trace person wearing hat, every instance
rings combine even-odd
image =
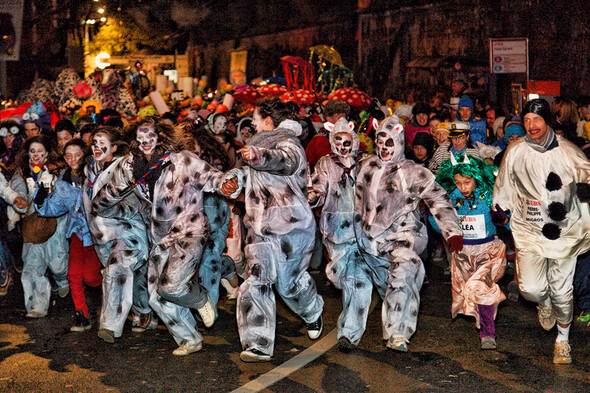
[[[412,150],[407,158],[422,166],[427,168],[430,160],[434,153],[434,148],[435,142],[433,136],[426,132],[420,132],[415,135],[413,142]]]
[[[342,118],[335,124],[327,123],[323,126],[330,132],[331,153],[321,158],[316,164],[311,180],[312,189],[308,193],[307,200],[313,208],[321,208],[321,216],[319,221],[323,242],[328,253],[329,261],[325,269],[328,279],[343,293],[342,302],[343,308],[338,325],[338,344],[340,349],[345,352],[357,346],[366,328],[366,318],[359,318],[359,308],[368,311],[366,306],[371,300],[371,282],[362,271],[365,267],[359,251],[354,229],[351,224],[354,218],[355,183],[358,165],[365,155],[359,149],[359,138],[355,131],[354,123]]]
[[[237,124],[237,133],[236,140],[243,145],[247,145],[256,132],[256,130],[253,123],[253,119],[250,117],[243,117]]]
[[[506,125],[506,129],[504,135],[501,140],[503,145],[507,147],[520,138],[526,136],[526,132],[521,122],[519,121],[511,121]],[[495,155],[494,160],[494,165],[499,166],[505,154],[506,150],[505,148]]]
[[[414,138],[417,133],[421,132],[430,133],[428,125],[429,120],[429,116],[431,109],[427,104],[423,103],[417,103],[412,109],[412,121],[405,127],[405,131],[406,143],[411,147],[413,147],[413,142]]]
[[[435,152],[428,166],[429,169],[436,175],[442,162],[450,157],[450,152],[454,155],[461,153],[465,153],[476,158],[481,158],[479,154],[478,149],[474,147],[470,140],[470,125],[466,122],[456,121],[449,124],[448,128],[449,130],[449,141],[442,144]]]
[[[36,102],[29,107],[22,116],[22,124],[27,139],[32,137],[41,135],[42,132],[46,132],[51,130],[51,121],[50,116],[47,112],[42,102]]]
[[[470,132],[470,136],[472,143],[476,144],[478,142],[485,144],[487,144],[487,137],[486,120],[476,118],[474,114],[474,105],[472,100],[467,95],[460,98],[458,105],[458,111],[455,117],[455,121],[469,122]]]
[[[558,364],[571,363],[571,348],[569,344],[569,331],[573,316],[573,279],[577,256],[590,248],[590,211],[584,203],[590,201],[590,162],[579,148],[564,138],[557,136],[549,125],[553,117],[549,103],[543,99],[534,99],[526,103],[522,113],[526,136],[514,142],[506,152],[495,184],[493,201],[495,222],[505,224],[508,220],[506,211],[511,213],[510,224],[515,243],[519,290],[525,299],[538,303],[538,319],[542,327],[549,332],[557,323],[558,334],[555,344],[553,362]]]
[[[217,135],[222,133],[226,131],[228,120],[226,113],[214,112],[208,116],[207,121],[207,125],[206,127],[212,134]]]
[[[448,129],[450,122],[441,122],[436,126],[436,130],[432,134],[434,138],[436,145],[437,148],[446,142],[449,142],[449,127]]]

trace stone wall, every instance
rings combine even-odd
[[[481,0],[467,3],[458,1],[437,2],[417,7],[396,7],[364,10],[358,17],[359,37],[355,69],[359,85],[373,95],[382,98],[398,96],[410,88],[431,89],[433,84],[449,85],[458,73],[449,63],[428,69],[408,67],[412,60],[419,58],[442,59],[451,57],[462,57],[467,63],[460,72],[464,75],[480,76],[497,85],[500,95],[513,83],[524,83],[527,76],[519,74],[492,76],[485,64],[489,62],[489,38],[529,37],[530,80],[560,80],[562,85],[562,94],[590,94],[590,15],[587,11],[587,1],[549,1]]]
[[[248,50],[248,55],[246,75],[248,81],[259,77],[284,76],[280,60],[284,56],[298,56],[308,61],[310,53],[309,48],[316,45],[330,45],[340,52],[344,65],[349,67],[353,66],[356,47],[354,37],[356,26],[355,20],[351,20],[294,30],[284,31],[274,34],[254,36],[222,41],[205,45],[195,45],[193,51],[195,76],[207,75],[210,81],[216,81],[223,77],[229,80],[231,52],[237,50]]]

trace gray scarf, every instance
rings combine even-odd
[[[557,142],[556,135],[552,128],[548,126],[548,132],[546,136],[542,142],[538,143],[531,138],[527,133],[525,140],[529,145],[529,146],[535,150],[543,153],[557,146]]]
[[[256,133],[250,140],[247,146],[266,148],[272,148],[276,146],[279,142],[291,139],[298,144],[300,143],[294,131],[287,128],[283,128],[279,127],[271,131],[265,131]]]

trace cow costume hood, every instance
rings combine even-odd
[[[335,124],[328,122],[324,123],[324,127],[330,132],[329,137],[331,148],[334,153],[338,154],[335,144],[335,135],[341,133],[345,133],[349,134],[352,138],[352,148],[350,156],[355,158],[358,153],[359,149],[359,138],[354,129],[354,123],[351,121],[347,121],[346,118],[340,118]]]
[[[393,138],[395,150],[389,163],[399,163],[406,160],[404,153],[405,145],[404,128],[400,121],[399,117],[395,115],[389,117],[379,126],[375,119],[373,126],[377,129],[376,134],[376,140],[379,133],[384,133]],[[380,157],[380,154],[377,148],[377,155]]]

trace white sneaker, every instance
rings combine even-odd
[[[34,318],[32,319],[42,318],[46,316],[46,314],[43,314],[37,311],[32,311],[24,315],[28,318]]]
[[[556,318],[553,312],[552,306],[550,303],[548,306],[544,307],[540,305],[537,306],[538,312],[538,318],[539,322],[544,330],[549,331],[555,326],[556,322]]]
[[[572,361],[571,352],[571,348],[568,341],[557,341],[555,342],[553,363],[558,364],[570,364]]]
[[[408,352],[408,346],[409,340],[405,339],[404,337],[398,336],[392,336],[387,342],[386,346],[387,348],[402,352]]]
[[[253,348],[249,348],[241,352],[240,357],[241,360],[248,363],[261,362],[267,362],[271,360],[271,356],[264,353],[259,350]]]
[[[323,319],[321,314],[320,316],[315,322],[307,324],[307,333],[309,338],[313,340],[319,338],[322,332],[323,328]]]
[[[221,278],[220,282],[222,286],[226,289],[227,293],[227,299],[236,299],[238,294],[239,286],[233,287],[229,281],[225,278]]]
[[[213,325],[216,319],[216,311],[209,297],[207,297],[207,301],[202,307],[197,309],[197,313],[198,312],[205,326],[209,328]]]
[[[190,354],[201,350],[202,348],[202,343],[199,343],[195,345],[182,345],[173,351],[172,354],[176,356],[185,356]]]

